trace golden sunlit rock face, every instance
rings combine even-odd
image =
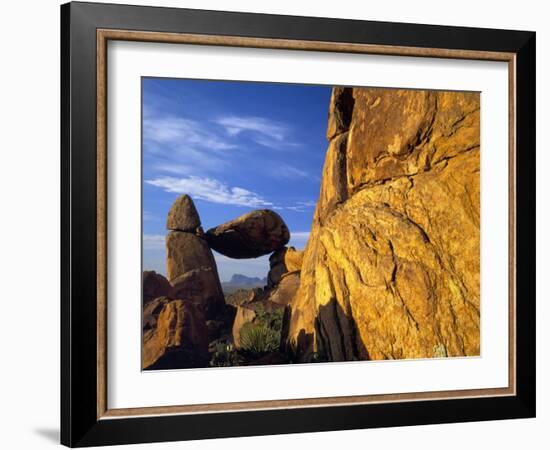
[[[329,143],[322,176],[321,191],[310,238],[301,266],[300,286],[290,305],[287,344],[301,362],[321,357],[327,361],[416,358],[480,355],[480,97],[478,93],[353,88],[335,88],[332,95],[327,135]]]

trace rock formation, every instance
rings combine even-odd
[[[288,272],[300,271],[302,266],[304,253],[302,250],[297,250],[293,247],[288,247],[285,253],[284,258],[284,262]]]
[[[283,247],[283,248],[276,251],[269,256],[270,269],[267,276],[267,287],[273,287],[279,282],[281,278],[284,273],[288,272],[285,262],[285,255],[288,249],[287,247]]]
[[[143,368],[151,369],[203,367],[209,364],[250,363],[256,358],[268,361],[286,361],[286,356],[278,353],[283,310],[296,291],[299,284],[299,274],[300,254],[293,249],[282,249],[289,239],[288,227],[277,214],[268,210],[254,211],[217,227],[205,234],[202,230],[198,213],[190,197],[182,194],[174,203],[168,214],[167,225],[169,232],[166,239],[166,263],[168,280],[154,272],[144,272],[143,349]],[[209,245],[223,253],[235,258],[256,257],[273,251],[280,252],[282,268],[269,288],[242,290],[230,298],[238,307],[225,303],[215,262]],[[219,353],[233,347],[234,336],[238,346],[240,339],[240,328],[247,323],[260,327],[258,331],[267,333],[263,340],[257,341],[265,345],[265,351],[255,352],[247,349],[250,360],[246,361],[240,356],[227,358],[230,353]],[[234,275],[233,285],[248,284],[252,287],[263,280],[238,275]]]
[[[212,318],[216,316],[225,304],[222,290],[213,254],[204,238],[200,236],[200,218],[190,197],[183,195],[176,200],[168,215],[167,225],[170,231],[166,239],[167,257],[166,263],[168,280],[172,286],[170,297],[185,299],[202,306],[207,318]]]
[[[171,289],[171,285],[165,277],[159,274],[154,271],[143,271],[143,303],[145,304],[154,299],[160,297],[168,295]]]
[[[289,241],[290,236],[288,228],[281,217],[273,211],[264,209],[250,212],[207,231],[206,238],[211,248],[226,256],[239,259],[246,258],[254,258],[268,254],[281,248]]]
[[[327,134],[329,144],[322,175],[320,198],[316,208],[311,234],[303,259],[300,285],[286,318],[287,343],[299,362],[311,361],[320,356],[328,361],[479,355],[480,347],[479,235],[480,219],[479,173],[480,163],[479,93],[467,93],[379,89],[335,88],[332,95]]]
[[[250,303],[257,300],[263,298],[264,290],[263,288],[252,288],[248,289],[239,289],[230,293],[226,294],[225,299],[226,303],[234,306],[238,306],[246,303]]]
[[[190,270],[177,277],[171,281],[172,287],[171,296],[174,298],[184,298],[192,301],[197,304],[202,305],[208,319],[215,317],[223,310],[224,304],[223,295],[220,290],[221,289],[215,267],[203,267]]]
[[[176,200],[169,211],[167,218],[167,230],[174,230],[190,232],[194,232],[201,225],[199,215],[191,198],[187,195],[182,195],[176,199]]]
[[[249,307],[245,305],[238,305],[237,308],[235,318],[232,329],[232,334],[233,342],[236,348],[240,348],[240,332],[243,326],[247,323],[251,322],[255,319],[256,315],[255,309],[253,307]]]
[[[278,283],[274,286],[265,292],[264,297],[271,302],[281,305],[286,305],[291,303],[300,285],[300,271],[291,271],[293,272],[288,272],[282,275]]]
[[[142,356],[142,367],[150,369],[172,369],[202,366],[206,365],[209,359],[208,350],[208,339],[205,319],[200,306],[196,305],[192,302],[177,299],[165,301],[159,314],[155,328],[145,333]]]
[[[227,342],[231,342],[232,336],[232,329],[236,312],[236,307],[228,304],[224,308],[223,313],[218,315],[218,319],[207,320],[206,324],[208,335],[209,346],[214,345],[219,341]]]
[[[158,317],[163,308],[170,300],[167,296],[162,296],[154,299],[144,304],[142,319],[143,331],[146,332],[153,329],[157,326]]]
[[[284,274],[300,270],[303,258],[303,251],[298,251],[293,247],[283,247],[272,254],[269,259],[270,265],[270,270],[267,277],[267,286],[272,287],[278,284]]]

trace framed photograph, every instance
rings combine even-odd
[[[535,33],[531,32],[70,2],[61,7],[62,215],[61,441],[71,447],[535,417]]]

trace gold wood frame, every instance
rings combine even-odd
[[[516,247],[515,224],[516,217],[515,164],[515,129],[516,125],[515,84],[516,55],[512,53],[377,45],[237,37],[102,29],[97,29],[97,312],[97,349],[98,353],[97,370],[97,419],[109,419],[132,416],[140,416],[229,412],[234,411],[352,405],[357,404],[450,399],[473,397],[511,396],[516,394],[516,334],[515,317],[516,305],[515,290],[516,278],[515,259]],[[509,79],[509,284],[509,356],[508,387],[499,388],[351,396],[242,402],[115,409],[108,409],[107,398],[107,219],[107,45],[108,40],[114,40],[258,48],[370,54],[500,61],[508,63]]]

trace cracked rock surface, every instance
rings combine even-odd
[[[335,88],[331,101],[328,130],[329,144],[323,171],[320,196],[316,210],[309,242],[303,257],[300,286],[290,306],[287,343],[301,361],[308,361],[316,354],[322,354],[328,360],[427,358],[437,356],[471,356],[480,354],[480,176],[479,93],[474,93],[352,88]]]

